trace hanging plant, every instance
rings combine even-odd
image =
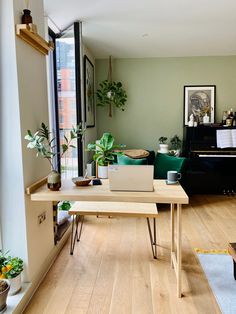
[[[110,107],[109,113],[110,118],[112,115],[111,110],[111,106],[113,105],[118,108],[124,111],[125,104],[127,100],[127,96],[126,92],[122,87],[122,83],[120,82],[110,82],[107,80],[105,80],[99,84],[100,88],[101,89],[98,89],[96,93],[97,97],[97,105],[103,107],[107,105]]]
[[[122,87],[122,83],[120,82],[114,82],[112,79],[112,64],[111,55],[109,58],[108,77],[108,79],[103,81],[99,84],[100,88],[98,89],[96,93],[97,97],[97,106],[101,106],[103,107],[107,105],[108,105],[109,109],[109,117],[112,117],[112,106],[114,106],[123,111],[124,111],[125,104],[127,100],[127,96],[126,92]]]

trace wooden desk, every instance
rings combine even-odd
[[[182,262],[181,220],[182,204],[189,204],[189,199],[181,185],[167,185],[164,180],[154,180],[154,192],[144,192],[110,191],[109,188],[109,180],[102,180],[102,185],[98,186],[76,187],[71,180],[66,180],[62,182],[62,187],[60,191],[49,191],[45,185],[35,189],[34,184],[26,190],[28,194],[30,194],[32,201],[60,201],[64,200],[77,201],[92,201],[96,202],[100,201],[107,202],[123,202],[146,203],[163,203],[170,204],[171,212],[171,264],[175,271],[177,278],[177,296],[181,298],[181,272]],[[177,244],[175,250],[174,221],[175,208],[177,208]]]

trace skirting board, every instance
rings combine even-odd
[[[26,290],[24,295],[21,300],[11,313],[13,314],[17,314],[22,313],[29,303],[34,294],[52,266],[58,255],[64,246],[71,233],[71,226],[70,226],[61,239],[54,248],[50,254],[49,254],[42,267],[38,274],[30,284],[29,282],[29,286]],[[69,255],[69,250],[68,253]]]

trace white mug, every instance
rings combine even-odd
[[[167,182],[170,183],[175,183],[179,180],[180,180],[182,176],[180,172],[179,174],[177,171],[168,171],[167,174]]]

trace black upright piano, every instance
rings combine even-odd
[[[187,192],[191,194],[202,193],[226,194],[231,195],[236,194],[236,148],[231,148],[231,147],[222,149],[217,147],[216,132],[219,129],[226,129],[222,126],[208,125],[210,126],[184,127],[183,146],[183,154],[187,159],[186,171],[183,177],[182,184]]]

